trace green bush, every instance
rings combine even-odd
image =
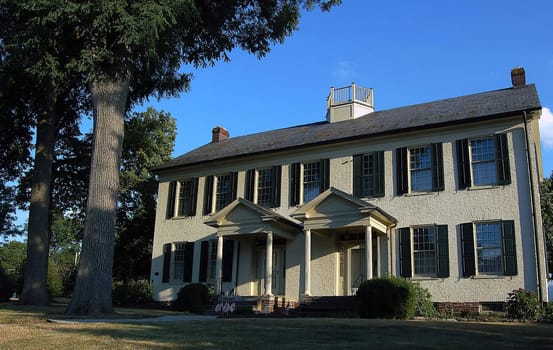
[[[411,282],[405,279],[393,276],[372,279],[362,283],[359,288],[356,295],[359,315],[364,318],[389,318],[408,319],[414,317],[416,310],[416,302],[415,293]]]
[[[542,310],[537,296],[535,292],[529,291],[522,289],[514,290],[510,293],[509,292],[506,305],[507,311],[507,316],[511,319],[515,319],[523,321],[536,321],[540,316]]]
[[[1,265],[0,268],[0,302],[7,301],[12,297],[14,290],[14,288],[8,276],[3,269]]]
[[[438,317],[438,312],[433,304],[431,295],[429,291],[418,283],[411,283],[412,292],[415,294],[415,316],[423,317],[429,319],[433,318]]]
[[[112,287],[112,300],[114,305],[119,306],[135,306],[145,304],[152,302],[152,289],[148,280],[130,280],[125,282],[121,281],[114,281]]]
[[[207,309],[209,301],[209,293],[208,289],[204,284],[198,283],[194,283],[185,286],[179,291],[176,299],[173,304],[176,309],[180,311],[189,311],[193,313],[201,314],[205,312]]]
[[[553,321],[553,301],[550,300],[548,304],[545,308],[544,310],[543,319],[549,321]]]
[[[50,298],[58,297],[63,294],[63,284],[62,279],[55,265],[50,258],[47,277],[47,288]]]

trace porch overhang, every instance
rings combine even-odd
[[[371,227],[385,234],[389,231],[387,230],[396,226],[397,220],[392,216],[377,206],[357,198],[336,188],[332,187],[320,194],[312,200],[299,208],[290,215],[293,218],[303,222],[304,230],[311,230],[314,232],[321,232],[326,230],[362,227]]]
[[[304,229],[302,223],[294,219],[280,215],[277,213],[242,198],[238,198],[221,210],[207,219],[204,223],[217,229],[217,236],[236,236],[236,237],[269,232],[277,236],[287,239],[292,239]]]

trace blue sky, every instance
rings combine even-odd
[[[316,9],[303,14],[298,30],[281,45],[276,46],[262,61],[240,50],[232,51],[230,63],[220,62],[214,67],[195,70],[191,90],[177,98],[146,103],[170,113],[177,119],[178,133],[174,155],[182,154],[211,141],[211,128],[219,125],[227,127],[232,137],[268,130],[325,120],[325,100],[331,87],[347,86],[354,82],[361,86],[374,88],[376,109],[381,110],[468,94],[511,87],[510,70],[519,65],[526,69],[527,82],[536,84],[545,111],[541,122],[544,168],[547,177],[553,169],[553,117],[550,111],[553,106],[553,50],[550,21],[553,10],[553,1],[468,0],[464,1],[386,1],[346,0],[327,14]]]

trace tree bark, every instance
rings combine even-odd
[[[20,303],[27,305],[47,305],[49,300],[47,285],[49,246],[49,234],[50,222],[49,217],[50,199],[55,145],[57,137],[58,118],[56,112],[56,99],[53,87],[46,99],[44,111],[39,114],[36,133],[36,145],[29,212],[27,250],[23,288],[20,298]]]
[[[86,217],[80,261],[74,293],[65,313],[91,315],[113,312],[112,301],[112,275],[117,201],[119,186],[119,170],[124,131],[124,122],[129,84],[129,79],[96,79],[90,85],[93,107],[94,127],[93,134],[94,136]]]

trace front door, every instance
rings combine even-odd
[[[355,294],[361,283],[367,280],[365,249],[363,248],[359,248],[357,249],[351,249],[350,257],[351,257],[350,266],[351,276],[350,281],[351,294]]]
[[[272,294],[277,295],[284,295],[285,291],[285,253],[286,251],[284,247],[273,247],[272,266]],[[254,286],[254,290],[257,294],[256,295],[260,296],[265,294],[265,276],[266,256],[266,252],[265,248],[258,247],[255,256],[256,256]]]

